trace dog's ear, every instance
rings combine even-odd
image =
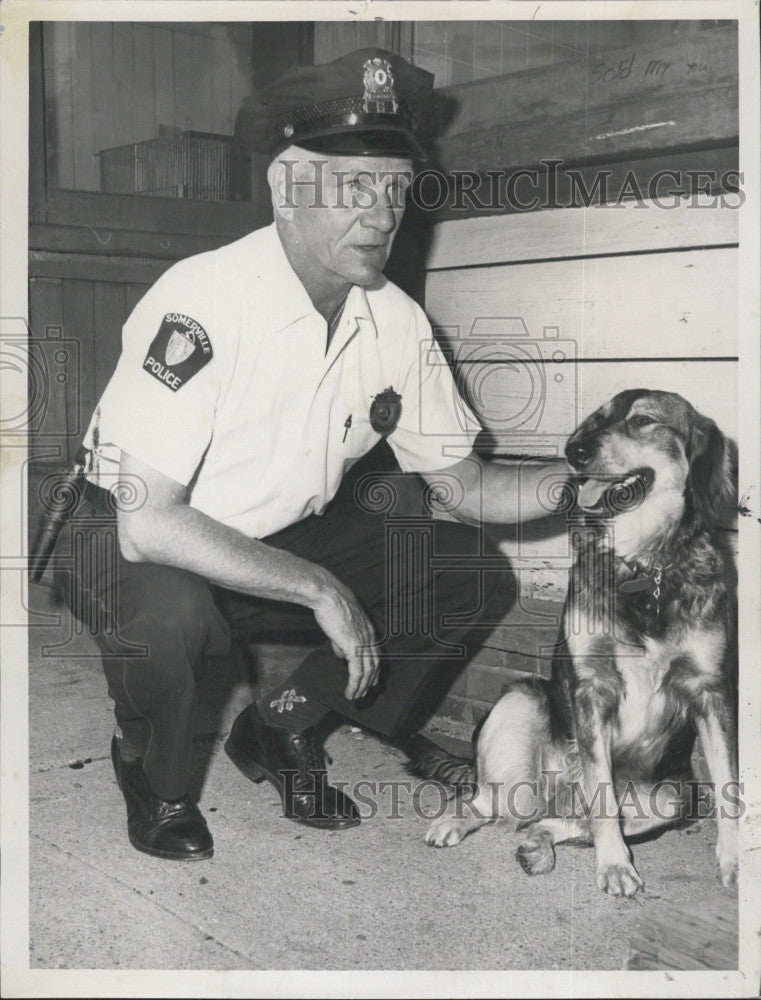
[[[727,440],[714,421],[697,413],[687,443],[687,456],[689,463],[688,486],[696,513],[708,528],[718,526],[731,503],[735,491],[731,471],[730,450]]]

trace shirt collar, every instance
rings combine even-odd
[[[289,262],[274,222],[268,228],[268,255],[269,265],[266,272],[272,277],[268,283],[271,290],[269,305],[269,329],[273,332],[280,332],[306,316],[316,315],[323,319],[317,311],[301,281]],[[339,326],[349,321],[368,323],[377,337],[377,330],[365,290],[357,285],[350,287]]]
[[[351,289],[347,298],[346,305],[344,311],[344,318],[348,318],[354,321],[355,327],[357,323],[364,322],[370,327],[377,338],[377,329],[367,296],[364,288],[354,285]]]

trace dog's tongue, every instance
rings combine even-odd
[[[611,483],[591,478],[586,480],[580,489],[578,494],[579,504],[582,508],[589,509],[595,507],[605,491]]]

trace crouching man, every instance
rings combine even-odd
[[[549,463],[522,469],[482,462],[470,449],[480,425],[459,396],[422,310],[382,274],[399,226],[414,164],[425,157],[415,138],[410,107],[430,90],[432,77],[383,50],[361,50],[326,65],[295,69],[246,104],[237,121],[238,134],[253,150],[267,150],[275,223],[216,251],[190,258],[172,267],[139,302],[124,326],[122,356],[92,418],[86,438],[87,505],[101,518],[113,509],[114,483],[140,484],[141,502],[118,508],[116,561],[84,559],[70,594],[70,607],[96,631],[117,721],[112,747],[113,766],[127,806],[129,839],[136,849],[166,859],[207,859],[213,853],[212,833],[188,793],[196,686],[206,657],[227,652],[231,636],[318,628],[325,639],[282,685],[265,693],[238,716],[226,745],[228,756],[249,779],[270,781],[280,794],[284,817],[329,831],[359,824],[356,805],[328,781],[313,729],[329,711],[385,736],[401,736],[432,706],[431,682],[453,650],[463,650],[499,577],[494,556],[485,571],[480,522],[509,522],[543,516],[536,488]],[[403,471],[419,473],[435,490],[444,470],[457,489],[438,491],[438,501],[455,519],[432,521],[433,561],[397,552],[405,567],[388,583],[386,518],[367,505],[332,504],[343,475],[384,436]],[[420,628],[421,609],[430,609],[434,627]]]

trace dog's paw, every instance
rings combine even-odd
[[[516,851],[516,857],[524,871],[530,876],[548,873],[554,869],[556,860],[551,833],[547,830],[538,830],[535,834],[521,844]]]
[[[429,846],[442,847],[451,847],[457,845],[464,837],[467,829],[464,823],[454,818],[443,816],[432,823],[425,836],[425,841]]]
[[[599,868],[596,873],[596,883],[599,888],[606,893],[614,896],[630,898],[634,896],[638,890],[644,890],[644,883],[634,867],[630,862],[616,864],[612,864]]]
[[[729,888],[737,886],[738,870],[738,855],[736,845],[732,845],[728,846],[719,842],[716,848],[716,854],[720,870],[722,885]]]

